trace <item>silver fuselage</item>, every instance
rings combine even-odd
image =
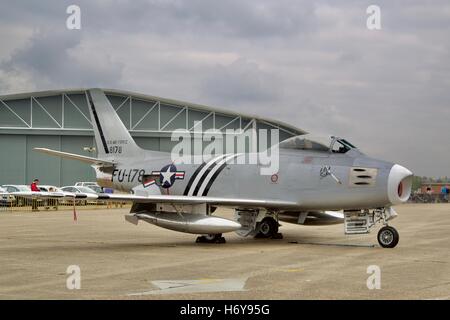
[[[177,170],[184,172],[184,178],[175,182],[169,189],[162,188],[156,184],[146,190],[151,194],[191,195],[202,196],[218,196],[226,198],[274,199],[298,202],[302,210],[330,210],[376,208],[388,206],[394,202],[391,198],[396,196],[389,188],[391,171],[396,164],[368,157],[356,149],[351,150],[344,154],[321,151],[288,149],[279,149],[279,169],[275,178],[270,175],[260,175],[261,166],[256,164],[236,164],[243,155],[236,156],[235,161],[228,162],[211,183],[211,179],[202,181],[199,177],[189,186],[192,177],[202,164],[176,164]],[[138,161],[131,158],[122,160],[112,171],[96,167],[97,178],[100,185],[126,191],[142,187],[145,177],[152,172],[160,170],[163,166],[173,162],[169,153],[156,153],[152,151],[149,155],[143,153]],[[334,176],[321,174],[324,167],[328,167]]]

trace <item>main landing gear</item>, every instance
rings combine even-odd
[[[282,234],[278,232],[279,226],[277,213],[273,211],[268,211],[264,209],[235,209],[235,220],[241,224],[242,228],[236,231],[239,236],[243,237],[247,237],[251,236],[257,238],[262,238],[281,239],[283,238]]]
[[[259,231],[255,236],[255,238],[267,238],[278,239],[282,239],[283,237],[281,233],[278,233],[279,227],[279,225],[277,221],[272,217],[265,217],[259,224]]]
[[[222,235],[221,233],[219,234],[210,234],[199,236],[197,237],[196,242],[197,243],[218,243],[216,244],[222,243],[226,243],[226,240]]]

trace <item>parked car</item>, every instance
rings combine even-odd
[[[17,192],[30,192],[31,188],[27,185],[3,185],[2,188],[6,190],[8,193],[12,193],[13,194]],[[15,202],[13,202],[13,205],[22,206],[27,205],[31,205],[32,201],[31,199],[26,199],[22,197],[15,197]],[[43,200],[39,199],[37,201],[41,202]]]
[[[102,193],[104,192],[103,188],[97,185],[93,186],[95,185],[92,185],[87,187],[95,191],[97,194]]]
[[[62,192],[79,193],[83,193],[88,195],[92,195],[94,197],[98,194],[92,189],[88,187],[82,186],[65,186],[60,188]],[[82,204],[86,205],[88,202],[88,200],[80,200],[79,203]],[[71,203],[72,203],[70,199],[69,201]]]
[[[96,194],[96,192],[92,189],[90,187],[82,186],[63,186],[65,187],[61,187],[61,190],[65,192],[80,193],[92,194]]]
[[[59,192],[63,191],[58,187],[49,185],[38,185],[38,186],[41,191],[48,192]],[[49,190],[54,190],[52,191]]]
[[[75,183],[75,186],[83,186],[88,187],[92,189],[98,193],[102,193],[103,192],[103,188],[99,186],[96,182],[79,182]],[[102,191],[97,191],[97,190],[101,190]]]
[[[14,204],[16,200],[17,199],[13,196],[15,195],[7,194],[7,190],[1,187],[0,188],[0,205],[3,206],[10,206]]]
[[[7,192],[11,193],[16,192],[27,192],[31,191],[31,188],[27,185],[2,185],[2,189],[3,187]]]

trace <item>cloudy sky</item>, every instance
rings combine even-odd
[[[369,155],[400,163],[412,169],[417,175],[450,176],[450,4],[449,0],[435,1],[363,1],[235,0],[219,1],[213,0],[43,1],[0,1],[0,95],[35,90],[81,87],[101,87],[122,89],[209,105],[278,119],[314,133],[335,134],[346,137]],[[66,25],[66,9],[71,3],[81,7],[81,30],[67,30]],[[381,30],[368,30],[366,9],[371,3],[381,7]]]

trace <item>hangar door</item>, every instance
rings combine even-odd
[[[78,181],[95,181],[95,177],[94,170],[88,165],[74,160],[70,160],[53,157],[32,150],[36,147],[42,147],[95,157],[96,155],[83,150],[84,147],[89,147],[93,146],[93,137],[89,136],[70,136],[48,135],[18,135],[0,134],[0,163],[2,168],[0,171],[0,184],[30,184],[34,178],[39,178],[42,184],[54,185],[58,186],[71,185]]]

